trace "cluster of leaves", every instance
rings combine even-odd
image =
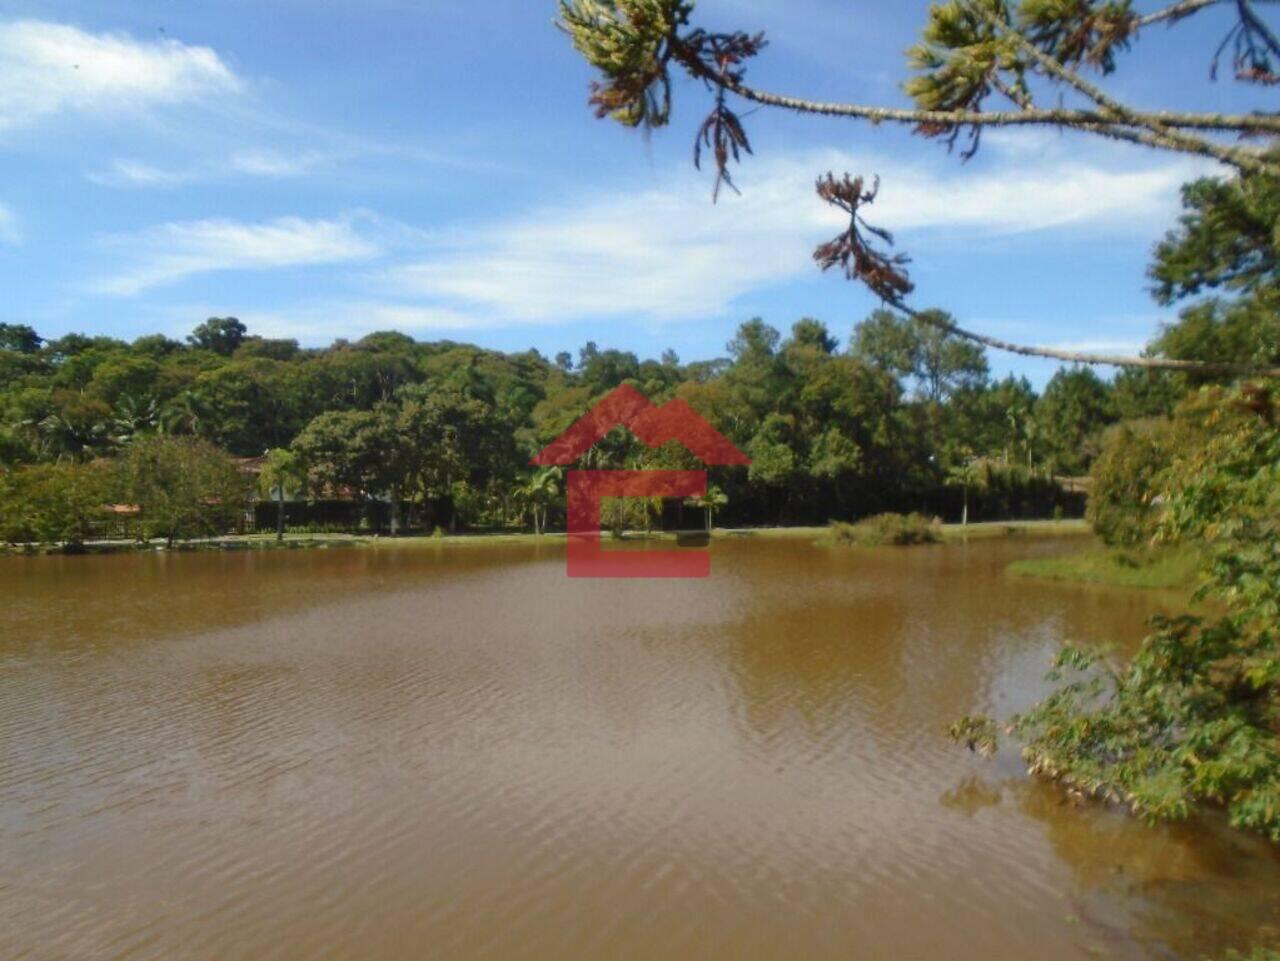
[[[1173,430],[1171,422],[1161,417],[1142,421],[1127,421],[1108,431],[1101,451],[1090,472],[1091,484],[1087,516],[1094,530],[1109,546],[1119,548],[1138,548],[1149,545],[1155,539],[1161,518],[1165,475],[1173,461]]]
[[[651,128],[663,126],[669,121],[671,108],[671,82],[668,65],[672,54],[671,42],[678,29],[686,23],[693,5],[685,0],[562,0],[560,23],[584,58],[600,71],[604,80],[593,82],[590,101],[600,117],[608,116],[627,126]]]
[[[1200,178],[1182,187],[1183,212],[1177,225],[1158,246],[1151,270],[1155,296],[1164,304],[1213,289],[1248,295],[1276,284],[1280,267],[1275,226],[1280,220],[1280,180],[1266,175],[1232,179]]]
[[[1110,0],[1100,3],[1093,0],[1023,0],[1018,8],[1018,25],[1032,42],[1063,64],[1088,64],[1108,74],[1115,69],[1115,52],[1127,49],[1140,20],[1132,8],[1132,0]]]
[[[1235,951],[1228,951],[1224,957],[1224,961],[1280,961],[1280,950],[1263,947],[1253,949],[1246,954]]]
[[[1094,467],[1089,516],[1107,543],[1123,548],[1181,541],[1204,557],[1202,594],[1226,614],[1210,621],[1193,618],[1159,621],[1132,661],[1116,666],[1094,652],[1064,650],[1052,677],[1063,686],[1011,724],[1033,771],[1058,779],[1085,793],[1124,803],[1148,820],[1184,820],[1206,805],[1225,807],[1233,824],[1280,840],[1280,497],[1280,399],[1274,387],[1220,383],[1187,390],[1204,377],[1131,375],[1119,381],[1110,398],[1132,417],[1109,433]],[[1149,350],[1205,359],[1280,359],[1274,310],[1279,288],[1272,238],[1280,211],[1275,180],[1259,176],[1235,182],[1197,181],[1183,191],[1185,215],[1155,253],[1156,296],[1166,303],[1212,289],[1232,295],[1194,303],[1153,341]],[[1183,394],[1187,398],[1173,411],[1169,399]]]
[[[999,80],[1001,72],[1012,73],[1012,89],[1024,89],[1024,67],[1018,46],[988,18],[1004,24],[1010,22],[1010,12],[1004,0],[951,0],[945,3],[933,4],[920,42],[908,49],[908,66],[919,73],[906,82],[905,91],[921,109],[933,111],[978,111]],[[925,123],[916,128],[925,136],[946,136],[949,144],[954,144],[961,130],[952,124]],[[979,143],[978,130],[974,128],[966,156],[972,156]]]
[[[902,253],[894,254],[876,245],[876,240],[891,248],[894,239],[888,231],[867,223],[860,210],[875,201],[879,187],[878,179],[868,188],[862,177],[852,178],[847,174],[838,179],[830,172],[816,182],[817,195],[824,201],[846,213],[849,219],[849,226],[833,239],[819,246],[814,253],[814,259],[823,271],[839,265],[848,278],[861,281],[884,302],[897,304],[914,289],[906,271],[909,258]]]
[[[599,117],[610,117],[627,126],[649,129],[665,126],[671,118],[672,61],[713,91],[714,104],[694,136],[694,164],[700,168],[705,150],[712,156],[716,173],[713,197],[717,197],[722,184],[734,189],[729,167],[752,149],[740,116],[729,105],[727,93],[743,81],[746,62],[757,56],[766,44],[763,33],[712,32],[696,27],[683,32],[694,6],[689,0],[561,0],[559,24],[585,59],[601,73],[602,80],[592,82],[589,101]]]
[[[95,535],[105,520],[110,478],[103,464],[62,463],[36,465],[16,470],[0,470],[0,540],[11,542],[65,543],[73,546],[82,544]]]
[[[231,528],[248,498],[248,482],[233,460],[208,442],[198,438],[153,436],[139,439],[130,445],[116,463],[115,493],[120,503],[139,507],[140,534],[146,538],[161,537],[171,544],[176,540],[220,535]]]

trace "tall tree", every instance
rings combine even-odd
[[[1108,385],[1089,368],[1077,367],[1059,371],[1049,382],[1036,407],[1036,416],[1051,471],[1055,473],[1084,474],[1100,450],[1103,430],[1116,419]]]
[[[978,387],[986,382],[988,367],[982,346],[964,340],[944,328],[951,323],[950,316],[941,311],[926,311],[917,316],[902,317],[888,310],[878,310],[855,328],[853,351],[859,358],[908,381],[921,399],[937,403],[945,400],[960,389]]]
[[[227,455],[206,441],[187,437],[152,436],[138,440],[128,447],[117,466],[120,495],[125,502],[138,505],[142,533],[150,537],[163,537],[170,546],[175,540],[217,535],[228,532],[248,497],[246,479]]]
[[[247,332],[246,326],[233,316],[223,318],[210,318],[195,328],[188,339],[192,345],[225,356],[231,356],[244,340]]]
[[[24,354],[34,354],[39,350],[43,340],[31,326],[0,322],[0,350],[7,350]]]

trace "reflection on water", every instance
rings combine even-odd
[[[1025,779],[1012,750],[987,763],[950,746],[940,733],[950,719],[972,710],[1015,711],[1033,699],[1057,641],[1135,643],[1147,617],[1177,602],[1166,596],[1005,579],[1002,568],[1017,556],[1074,549],[1079,541],[992,542],[892,551],[827,551],[796,542],[716,541],[712,579],[693,582],[569,581],[558,545],[21,559],[0,563],[0,957],[45,958],[886,958],[1193,958],[1266,936],[1280,913],[1280,859],[1270,847],[1212,824],[1153,830]]]

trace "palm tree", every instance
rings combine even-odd
[[[131,442],[134,438],[155,428],[160,420],[159,408],[156,399],[152,397],[142,401],[130,395],[126,395],[118,401],[112,420],[112,440],[117,444],[122,446]]]
[[[705,526],[708,533],[712,531],[715,511],[727,505],[729,497],[719,488],[710,484],[704,494],[691,497],[686,499],[685,504],[692,507],[699,508],[705,510]]]
[[[553,466],[537,471],[520,490],[521,495],[530,505],[534,523],[535,533],[540,535],[545,532],[547,519],[547,506],[560,492],[560,487],[563,477],[563,468]]]
[[[259,478],[259,487],[264,496],[275,497],[277,504],[277,521],[276,540],[282,542],[284,535],[285,507],[286,488],[291,486],[295,488],[300,487],[305,480],[305,471],[303,465],[295,452],[284,448],[275,448],[267,451]]]
[[[979,469],[979,459],[967,455],[962,462],[951,467],[948,471],[948,482],[953,485],[961,486],[963,493],[962,526],[967,526],[969,514],[969,490],[981,485],[982,478]]]
[[[200,397],[188,389],[175,397],[160,413],[160,424],[164,432],[174,434],[185,433],[198,436],[201,432],[201,425],[206,413],[206,406]]]
[[[93,449],[101,447],[107,438],[107,426],[99,421],[86,421],[73,420],[62,413],[53,413],[34,423],[43,450],[57,457],[67,455],[76,458],[87,458]]]

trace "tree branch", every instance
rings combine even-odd
[[[1154,357],[1138,357],[1081,352],[1054,348],[1020,345],[964,329],[932,312],[917,310],[901,302],[890,301],[890,306],[911,317],[953,335],[997,350],[1021,355],[1082,364],[1183,372],[1215,376],[1280,378],[1280,367],[1262,367],[1243,364],[1193,361]]]
[[[1227,2],[1229,0],[1183,0],[1163,9],[1139,17],[1135,24],[1139,28],[1149,26],[1161,22],[1167,22],[1171,24],[1195,13],[1204,8]]]
[[[938,111],[875,107],[846,103],[811,101],[759,90],[741,83],[727,82],[723,85],[733,93],[758,104],[805,113],[867,120],[873,124],[888,123],[919,125],[988,127],[1043,126],[1077,129],[1176,153],[1195,153],[1255,172],[1280,176],[1280,162],[1242,151],[1230,151],[1238,156],[1225,158],[1219,154],[1222,149],[1205,141],[1205,150],[1171,142],[1167,136],[1134,131],[1131,126],[1098,111],[1067,109],[1045,109],[983,112],[963,111]],[[1280,117],[1246,117],[1225,115],[1177,114],[1162,111],[1134,114],[1141,120],[1176,127],[1228,131],[1256,131],[1280,134]]]
[[[983,8],[979,13],[990,27],[1013,40],[1023,52],[1032,57],[1046,73],[1065,83],[1097,104],[1108,123],[1144,128],[1150,132],[1150,136],[1122,137],[1157,148],[1209,157],[1243,170],[1255,172],[1276,172],[1276,165],[1248,151],[1228,147],[1172,129],[1170,124],[1129,108],[1113,98],[1100,88],[1040,49],[1023,35]],[[1092,124],[1081,124],[1081,128],[1105,135],[1112,135]]]

